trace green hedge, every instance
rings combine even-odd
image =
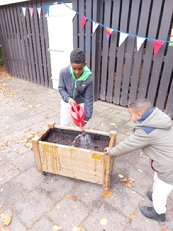
[[[2,47],[0,47],[0,65],[3,65],[4,63],[4,59],[2,49]]]

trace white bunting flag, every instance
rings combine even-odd
[[[26,12],[26,8],[24,7],[22,7],[22,11],[25,18]]]
[[[125,33],[121,33],[120,31],[119,45],[120,47],[121,45],[125,40],[128,36],[129,35]]]
[[[37,9],[37,10],[39,18],[40,18],[41,12],[41,7],[40,7],[38,8]]]
[[[75,17],[76,13],[76,12],[72,10],[71,10],[70,14],[71,18],[72,21],[74,17]]]
[[[94,34],[96,30],[99,25],[99,23],[95,22],[93,22],[92,27],[92,33]]]
[[[145,40],[145,38],[139,37],[137,37],[137,51],[138,51]]]

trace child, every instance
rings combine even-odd
[[[118,156],[126,153],[131,152],[137,149],[142,148],[143,152],[151,159],[151,166],[155,172],[154,177],[153,192],[147,192],[148,198],[153,201],[153,207],[142,206],[140,210],[143,215],[151,219],[163,222],[166,220],[165,216],[166,208],[166,204],[169,193],[173,190],[173,128],[171,119],[163,112],[157,108],[153,108],[150,102],[146,99],[141,99],[130,103],[128,111],[131,116],[132,120],[136,123],[134,133],[128,137],[123,141],[113,148],[106,148],[105,150],[109,156]]]
[[[71,106],[73,106],[77,104],[82,104],[80,105],[84,108],[85,116],[85,123],[91,118],[93,111],[93,81],[92,74],[88,67],[86,65],[85,57],[85,53],[80,49],[76,49],[72,51],[70,55],[70,59],[71,65],[66,67],[65,68],[61,70],[59,80],[59,85],[58,89],[62,99],[61,102],[60,125],[68,125],[70,121],[71,118],[70,111]]]

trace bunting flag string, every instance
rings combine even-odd
[[[161,47],[162,47],[164,43],[168,43],[170,45],[168,46],[173,46],[173,25],[172,27],[169,41],[165,40],[161,40],[153,38],[141,36],[135,34],[127,33],[117,29],[109,28],[103,24],[102,24],[91,19],[87,17],[76,11],[75,11],[65,3],[61,3],[71,10],[71,15],[72,21],[76,14],[78,14],[81,18],[81,26],[82,30],[84,29],[87,21],[90,21],[92,24],[92,33],[94,34],[99,25],[100,26],[104,28],[105,28],[106,35],[107,41],[108,41],[110,37],[113,32],[117,32],[120,33],[119,43],[119,47],[125,41],[128,36],[134,37],[136,38],[136,42],[137,50],[138,51],[146,39],[147,40],[153,41],[154,53],[155,56],[159,51]],[[41,11],[41,8],[45,8],[44,9],[46,13],[46,16],[49,16],[49,7],[53,5],[55,5],[60,2],[57,1],[52,4],[41,7],[36,8],[35,7],[33,8],[29,7],[30,16],[32,17],[35,8],[36,9],[37,11],[40,18]],[[25,18],[26,15],[26,7],[22,7],[22,11]]]

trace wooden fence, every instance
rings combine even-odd
[[[50,59],[48,49],[48,35],[47,20],[45,16],[45,12],[43,7],[39,18],[36,10],[33,11],[32,18],[29,12],[29,7],[42,7],[41,1],[33,3],[25,3],[9,5],[0,7],[0,43],[2,43],[5,61],[5,65],[8,72],[14,76],[34,82],[40,84],[51,87],[52,85],[51,76],[51,72]],[[22,7],[26,7],[26,15],[25,17],[22,11]]]
[[[86,54],[87,64],[92,70],[94,78],[95,88],[94,86],[95,98],[119,105],[126,106],[132,101],[138,98],[147,98],[155,105],[169,113],[173,119],[173,52],[173,48],[166,43],[161,48],[159,52],[155,57],[153,54],[153,39],[146,40],[138,51],[136,47],[136,36],[129,36],[121,46],[118,45],[119,41],[120,33],[113,31],[108,42],[105,33],[106,27],[124,32],[149,38],[164,40],[169,40],[171,28],[173,21],[173,4],[172,0],[72,0],[74,10],[79,13],[73,18],[73,26],[74,48],[79,47],[85,50]],[[33,82],[52,87],[50,60],[48,49],[48,35],[47,20],[45,16],[45,12],[43,8],[39,17],[35,9],[32,17],[30,16],[28,7],[43,7],[42,1],[38,0],[30,3],[17,4],[0,7],[0,41],[4,50],[5,62],[8,71],[13,75]],[[88,20],[84,29],[82,31],[81,22],[81,15],[100,23],[95,33],[92,33],[92,21]],[[27,7],[26,16],[24,18],[21,6]],[[47,0],[44,4],[55,2]],[[62,1],[66,3],[71,1]]]
[[[172,11],[173,13],[173,4],[172,0],[110,0],[74,0],[73,4],[74,10],[85,16],[105,26],[99,26],[96,32],[92,35],[92,22],[88,21],[84,30],[81,29],[80,14],[74,19],[74,46],[82,48],[86,51],[87,61],[93,72],[95,77],[95,94],[96,98],[119,105],[126,106],[132,101],[138,98],[148,98],[153,104],[166,111],[173,117],[173,65],[173,47],[169,46],[166,42],[155,57],[153,54],[153,40],[146,40],[138,52],[136,46],[136,36],[129,36],[119,48],[118,44],[120,36],[118,32],[113,32],[109,40],[106,39],[105,32],[106,27],[124,32],[149,38],[164,40],[169,40],[170,33],[173,22]]]

